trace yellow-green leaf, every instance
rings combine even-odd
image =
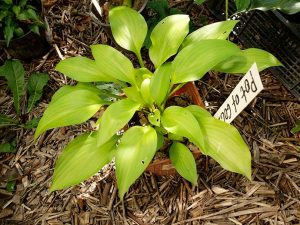
[[[112,160],[115,155],[116,143],[117,139],[113,138],[109,141],[103,145],[97,147],[97,137],[94,132],[94,134],[84,134],[77,137],[66,146],[62,153],[59,157],[55,165],[54,173],[51,187],[51,191],[59,190],[65,188],[78,184],[83,181],[87,179],[95,174],[104,166]]]
[[[224,122],[213,117],[208,115],[208,112],[200,107],[196,106],[188,106],[187,109],[194,115],[198,122],[203,132],[205,139],[205,145],[200,149],[203,153],[210,156],[215,160],[225,169],[234,172],[239,173],[245,176],[249,179],[251,179],[251,155],[248,147],[239,133],[236,128],[231,125]]]
[[[120,6],[121,7],[116,7],[109,11],[109,20],[111,27],[112,33],[115,40],[120,46],[128,50],[133,52],[137,55],[140,55],[140,50],[144,42],[147,32],[147,24],[143,16],[136,11],[128,7]]]
[[[161,119],[160,111],[158,109],[154,109],[156,110],[152,110],[154,111],[148,114],[148,120],[152,125],[156,126],[160,126],[160,117]]]
[[[123,99],[112,104],[106,109],[102,116],[97,122],[100,126],[99,125],[98,136],[98,146],[102,145],[104,143],[110,139],[115,133],[124,127],[130,120],[141,105],[140,103],[132,101],[133,100],[127,99]]]
[[[202,131],[196,119],[190,111],[184,108],[177,106],[171,106],[164,110],[161,120],[161,122],[163,126],[168,132],[188,138],[188,139],[199,147],[201,148],[202,147],[204,142],[203,138],[204,138]]]
[[[93,116],[100,108],[104,103],[95,92],[87,88],[75,86],[74,87],[68,86],[63,86],[58,92],[53,101],[51,101],[39,123],[34,136],[35,140],[40,134],[49,129],[77,124],[84,122]]]
[[[147,79],[144,79],[141,85],[141,87],[140,91],[144,101],[149,105],[151,105],[153,102],[154,101],[151,95],[150,88],[150,84],[151,80],[149,78],[145,78]]]
[[[72,57],[61,61],[57,64],[56,69],[60,72],[73,79],[82,82],[91,82],[102,81],[111,82],[116,80],[112,77],[103,73],[101,69],[96,63],[95,61],[81,56],[75,56],[77,57]]]
[[[128,190],[129,188],[144,171],[149,164],[152,160],[155,154],[157,145],[157,136],[156,132],[153,128],[149,126],[143,127],[139,126],[135,126],[126,131],[120,141],[116,154],[116,173],[117,181],[119,192],[119,196],[122,200],[124,195]]]
[[[210,70],[219,63],[225,60],[240,51],[238,47],[232,43],[228,41],[215,39],[216,40],[203,40],[190,45],[179,52],[173,62],[173,74],[171,78],[172,84],[180,83],[197,80],[201,78]]]
[[[259,71],[261,71],[267,68],[275,66],[282,66],[282,65],[278,59],[270,53],[261,49],[252,48],[248,48],[250,49],[243,50],[228,58],[214,67],[213,69],[220,72],[229,73],[247,73],[247,72],[253,64],[255,61],[256,63]]]
[[[115,79],[127,82],[134,84],[135,82],[135,75],[134,68],[130,60],[120,52],[112,47],[107,45],[97,44],[99,45],[92,45],[91,48],[93,56],[95,60],[96,64],[103,74],[108,77],[112,77]]]
[[[205,109],[204,109],[197,105],[189,105],[191,106],[187,106],[186,109],[188,109],[194,116],[196,113],[198,120],[199,118],[203,119],[212,117],[212,115]]]
[[[158,23],[154,28],[150,36],[151,42],[152,43],[149,50],[149,55],[151,60],[157,69],[161,65],[171,56],[177,53],[179,47],[188,33],[189,31],[189,19],[188,15],[173,15],[165,18]]]
[[[182,45],[183,48],[188,46],[196,42],[207,39],[227,39],[230,33],[238,22],[237,20],[230,20],[226,21],[223,21],[210,24],[202,27],[193,32],[186,37],[183,42]]]
[[[162,65],[155,71],[155,72],[151,79],[150,88],[151,94],[154,99],[155,102],[159,105],[162,103],[167,96],[170,86],[170,80],[172,69],[171,63],[167,63]]]
[[[145,103],[142,97],[140,92],[139,91],[136,87],[127,87],[122,89],[124,92],[127,98],[133,101],[143,104]]]
[[[140,68],[135,69],[135,73],[136,85],[138,87],[140,87],[142,83],[145,78],[151,78],[153,75],[153,73],[146,68],[144,67]]]
[[[182,177],[189,181],[194,185],[197,185],[197,170],[195,160],[192,153],[191,152],[185,145],[179,142],[174,142],[171,146],[169,151],[169,155],[170,159],[176,170]]]

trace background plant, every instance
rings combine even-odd
[[[35,105],[39,100],[41,98],[44,86],[46,85],[49,79],[48,74],[44,73],[34,73],[30,75],[27,83],[25,80],[25,71],[22,64],[19,60],[7,60],[4,65],[0,67],[0,76],[3,76],[7,81],[8,87],[13,94],[14,106],[16,113],[16,118],[12,118],[7,116],[3,114],[0,114],[0,128],[11,126],[20,126],[25,128],[30,129],[37,126],[38,121],[37,117],[29,121],[24,124],[20,121],[21,109],[21,101],[27,90],[28,96],[27,106],[26,109],[26,113],[30,112]],[[11,152],[15,151],[16,143],[2,143],[0,146],[0,152]]]
[[[263,11],[277,9],[287,14],[294,14],[300,12],[300,2],[297,0],[235,0],[236,7],[239,12],[252,10],[254,9],[265,10]]]
[[[243,12],[256,9],[265,11],[269,10],[273,10],[277,9],[287,14],[294,14],[300,12],[300,2],[297,0],[234,0],[237,11],[238,12]],[[211,0],[195,0],[196,4],[201,4],[205,2]],[[228,12],[228,0],[225,0],[226,8],[226,15]]]
[[[230,171],[240,173],[251,179],[251,157],[248,147],[236,129],[232,126],[212,117],[206,110],[194,105],[186,107],[172,106],[166,108],[166,102],[173,93],[188,82],[197,80],[203,77],[208,71],[213,70],[230,73],[246,73],[255,60],[260,70],[280,64],[274,56],[262,50],[256,49],[241,50],[234,44],[226,40],[230,32],[238,21],[225,21],[205,26],[188,35],[189,31],[189,17],[185,15],[170,15],[158,23],[151,33],[150,38],[152,43],[149,50],[149,57],[155,67],[155,71],[149,71],[145,66],[141,55],[141,51],[147,32],[147,23],[141,15],[132,9],[122,6],[111,10],[109,16],[113,36],[118,44],[127,50],[134,52],[139,60],[140,68],[134,68],[132,62],[120,52],[109,46],[100,44],[91,46],[94,60],[79,56],[61,61],[55,69],[80,82],[75,86],[64,86],[55,93],[49,105],[40,121],[35,134],[35,138],[48,129],[82,123],[91,118],[104,105],[108,106],[103,114],[97,121],[99,127],[97,131],[85,133],[77,137],[66,146],[56,163],[51,187],[52,191],[68,187],[77,184],[93,175],[114,158],[116,165],[116,176],[121,199],[137,178],[142,174],[166,138],[172,142],[169,152],[170,158],[178,173],[193,184],[197,184],[197,172],[195,162],[190,151],[182,140],[188,140],[200,148],[203,154],[210,156],[220,163],[222,167]],[[121,86],[125,96],[112,95],[117,99],[114,103],[99,96],[107,94],[95,87],[94,82],[109,82],[116,83]],[[138,125],[131,127],[122,135],[118,132],[130,121],[134,114],[139,111],[143,112],[148,119],[148,123],[142,126]],[[168,59],[176,54],[173,62]]]
[[[4,39],[8,47],[10,42],[13,37],[19,37],[25,34],[26,32],[31,31],[35,33],[39,34],[39,27],[43,26],[43,23],[37,13],[37,8],[30,4],[28,0],[1,0],[0,9],[0,27],[3,31]]]
[[[290,131],[294,134],[298,132],[300,132],[300,121],[299,119],[296,123],[295,127]]]

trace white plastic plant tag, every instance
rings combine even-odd
[[[214,117],[224,121],[228,123],[231,123],[250,102],[263,90],[263,86],[261,80],[256,63],[254,63],[250,69],[234,89],[230,95],[216,113]]]

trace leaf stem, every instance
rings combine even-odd
[[[140,52],[139,52],[136,54],[139,61],[139,63],[142,69],[144,66],[145,68],[143,60],[141,56]]]
[[[172,95],[186,84],[187,83],[182,83],[178,85],[171,91],[171,92],[168,97],[168,98],[172,96]]]
[[[225,0],[225,19],[228,20],[228,0]]]
[[[132,1],[130,0],[124,0],[123,3],[123,5],[128,7],[132,7]]]
[[[172,91],[169,91],[170,93],[164,100],[160,107],[159,107],[162,113],[165,107],[166,102],[172,95],[186,84],[187,83],[180,83],[182,84],[178,84]],[[172,84],[170,90],[171,90],[173,86]]]

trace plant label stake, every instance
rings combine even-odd
[[[241,111],[245,109],[248,104],[263,90],[263,86],[261,80],[256,63],[254,63],[246,74],[234,89],[230,95],[216,113],[214,117],[224,121],[225,122],[230,123],[239,115]]]

